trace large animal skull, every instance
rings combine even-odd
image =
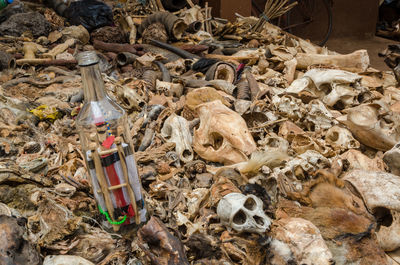
[[[263,233],[270,227],[271,221],[268,216],[266,216],[263,210],[263,204],[260,199],[253,195],[248,195],[246,196],[240,193],[230,193],[222,198],[219,203],[217,209],[217,213],[221,220],[221,223],[227,226],[231,227],[235,230],[239,232],[248,232]]]
[[[393,113],[389,114],[385,113],[383,108],[377,104],[367,104],[358,106],[349,110],[348,114],[337,118],[341,122],[346,125],[356,138],[363,144],[378,150],[386,151],[392,148],[396,143],[400,141],[400,125],[398,121],[398,114]]]
[[[350,182],[363,199],[369,211],[375,216],[378,221],[377,235],[377,239],[380,246],[384,251],[393,251],[400,248],[400,177],[386,172],[378,172],[359,170],[353,170],[346,174],[343,179]]]
[[[200,125],[198,129],[194,131],[193,148],[202,158],[210,161],[223,163],[226,164],[232,164],[247,161],[247,156],[256,150],[256,145],[248,129],[245,121],[241,116],[224,105],[218,100],[201,104],[196,108],[196,110],[200,118]]]
[[[161,131],[162,136],[167,139],[167,142],[172,142],[176,144],[175,149],[179,156],[181,161],[186,162],[193,160],[192,140],[192,136],[190,132],[189,125],[188,121],[184,118],[175,114],[173,114],[165,120],[164,125]]]

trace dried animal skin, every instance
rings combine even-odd
[[[224,231],[219,239],[223,242],[221,247],[231,261],[234,260],[241,264],[246,265],[259,265],[263,264],[266,252],[260,244],[255,239],[239,237],[240,236],[231,236],[228,231]],[[221,264],[231,264],[226,262],[225,262]]]
[[[153,263],[163,265],[187,265],[189,264],[187,260],[183,246],[179,240],[169,232],[164,224],[160,220],[153,216],[148,223],[139,230],[138,235],[140,242],[140,246],[150,259]]]
[[[173,113],[164,123],[164,125],[161,131],[162,136],[167,139],[167,142],[171,142],[175,143],[175,147],[176,151],[179,156],[180,160],[186,163],[193,160],[192,140],[192,136],[189,129],[189,125],[188,121],[184,118]]]
[[[319,207],[315,208],[300,206],[296,202],[285,200],[280,200],[277,213],[277,218],[281,218],[293,217],[302,218],[311,222],[320,230],[321,234],[329,248],[333,256],[333,260],[340,264],[366,264],[370,265],[381,264],[389,265],[385,258],[383,250],[377,245],[375,237],[371,233],[371,229],[374,225],[374,221],[362,215],[358,215],[346,209],[333,207]]]
[[[25,240],[23,236],[25,232],[24,224],[23,220],[18,220],[17,218],[4,215],[0,215],[0,264],[30,264],[34,265],[41,264],[39,254],[32,244]]]
[[[349,110],[347,115],[339,117],[337,120],[346,125],[356,138],[358,140],[363,144],[378,150],[386,151],[392,148],[400,139],[400,126],[397,120],[396,114],[388,115],[381,117],[380,112],[380,106],[376,104],[370,104],[366,105],[361,105]]]
[[[47,246],[51,245],[54,242],[63,238],[68,235],[72,234],[78,229],[82,219],[73,215],[73,213],[64,207],[56,203],[50,198],[45,198],[39,202],[38,214],[34,216],[28,217],[28,228],[32,229],[33,226],[39,226],[41,230],[36,233],[31,235],[40,245]]]
[[[247,156],[256,150],[256,145],[251,135],[243,118],[238,114],[225,106],[219,101],[215,101],[199,105],[196,110],[200,118],[200,125],[198,129],[194,131],[193,148],[202,158],[210,161],[219,162],[226,164],[232,164],[242,162],[247,160]]]
[[[297,263],[298,264],[310,264],[329,265],[333,263],[332,255],[322,237],[318,228],[311,222],[301,218],[286,218],[278,220],[274,223],[274,227],[272,231],[274,238],[279,240],[287,244],[292,252]]]

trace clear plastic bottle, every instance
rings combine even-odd
[[[109,98],[105,91],[104,85],[99,68],[99,59],[96,53],[91,51],[78,54],[78,61],[81,71],[84,96],[84,104],[77,117],[76,123],[79,133],[82,150],[85,155],[85,160],[91,179],[93,191],[100,211],[117,231],[119,226],[134,223],[139,224],[146,221],[146,211],[142,194],[141,185],[133,154],[134,149],[130,135],[125,111],[117,104]]]

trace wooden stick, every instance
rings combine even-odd
[[[102,190],[103,196],[105,200],[106,207],[109,213],[110,217],[113,222],[115,222],[114,215],[114,208],[112,203],[111,196],[107,187],[106,177],[105,177],[103,169],[101,163],[100,156],[97,150],[99,146],[95,143],[95,139],[90,139],[92,140],[92,142],[89,147],[92,153],[92,158],[94,162],[97,179],[99,183],[100,189]],[[112,225],[115,232],[119,230],[119,225]]]
[[[208,20],[208,2],[206,2],[205,5],[205,22],[204,20],[205,25],[204,25],[206,33],[207,32],[209,32],[208,26],[209,26],[207,22]]]
[[[115,140],[116,146],[117,144],[118,153],[120,158],[120,162],[122,167],[123,174],[127,185],[126,187],[131,200],[131,203],[133,207],[135,214],[135,221],[138,226],[140,223],[140,216],[138,211],[138,207],[137,207],[135,195],[132,189],[131,185],[129,185],[129,175],[126,163],[125,158],[126,157],[122,146],[121,137],[117,137]]]

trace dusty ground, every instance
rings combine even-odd
[[[371,66],[379,70],[385,71],[390,69],[384,62],[383,58],[378,56],[378,53],[386,48],[390,44],[396,44],[397,42],[395,41],[374,36],[374,37],[366,39],[354,38],[339,38],[329,39],[326,45],[331,50],[341,53],[349,53],[359,49],[367,49],[370,58]]]

